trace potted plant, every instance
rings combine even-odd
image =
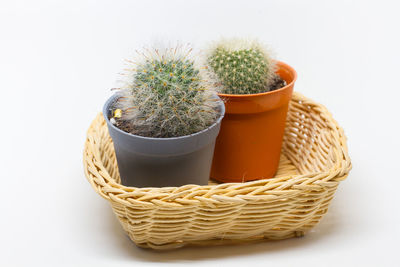
[[[221,130],[217,139],[211,173],[211,178],[224,182],[242,182],[273,177],[278,167],[288,105],[291,98],[295,80],[297,75],[294,69],[285,63],[273,60],[263,45],[253,40],[231,39],[218,42],[211,46],[206,55],[207,68],[213,84],[217,89],[226,106],[226,113],[221,126]]]
[[[224,113],[224,105],[213,90],[208,88],[201,70],[197,65],[190,46],[178,46],[164,49],[146,48],[137,53],[137,58],[128,61],[129,66],[123,74],[125,78],[123,84],[115,94],[104,105],[103,112],[114,146],[122,184],[127,186],[144,187],[180,186],[186,184],[195,184],[204,185],[208,183],[215,142]]]

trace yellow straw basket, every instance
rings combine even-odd
[[[346,139],[342,130],[325,107],[306,98],[298,93],[294,93],[289,110],[279,170],[275,178],[243,183],[230,183],[218,184],[212,181],[207,186],[187,185],[179,187],[147,188],[126,187],[121,185],[112,141],[109,135],[103,116],[99,113],[87,132],[83,158],[86,177],[98,194],[109,201],[122,226],[129,236],[138,246],[156,249],[167,249],[180,247],[188,244],[203,245],[245,242],[263,239],[283,239],[302,235],[316,225],[327,211],[330,202],[340,181],[345,179],[351,168],[351,164],[346,145]]]

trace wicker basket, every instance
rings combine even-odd
[[[244,242],[263,239],[283,239],[302,235],[316,225],[327,211],[330,202],[340,181],[345,179],[351,168],[351,163],[347,152],[346,139],[342,130],[337,124],[325,107],[310,100],[298,93],[294,93],[289,110],[279,170],[276,177],[252,182],[218,184],[212,181],[208,186],[187,185],[179,187],[149,188],[136,188],[121,186],[112,142],[101,114],[94,120],[88,131],[84,151],[84,169],[87,178],[97,192],[111,203],[113,209],[121,224],[130,237],[138,246],[156,249],[167,249],[180,247],[189,244],[205,245]]]

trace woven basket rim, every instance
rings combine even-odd
[[[243,183],[226,183],[202,186],[198,185],[186,185],[178,187],[165,187],[157,188],[153,187],[143,188],[129,187],[122,185],[113,179],[102,162],[101,154],[99,148],[95,145],[97,141],[93,129],[102,120],[101,124],[105,124],[103,116],[101,112],[92,123],[87,132],[87,137],[85,143],[83,160],[85,173],[88,180],[95,190],[105,199],[119,202],[125,205],[135,204],[150,205],[197,205],[199,201],[209,203],[207,204],[226,202],[245,202],[246,200],[255,198],[260,200],[275,199],[282,197],[286,198],[290,190],[294,195],[300,191],[307,189],[335,186],[339,182],[345,179],[352,167],[351,161],[348,152],[345,135],[343,130],[333,118],[331,114],[324,106],[309,99],[294,91],[292,100],[305,105],[310,108],[317,109],[321,117],[313,119],[322,120],[329,127],[334,140],[332,148],[336,160],[334,165],[327,170],[322,172],[312,172],[303,174],[282,176],[283,177],[251,181]],[[247,193],[242,191],[243,188],[254,188]],[[94,155],[91,159],[89,156],[89,152]],[[91,173],[98,173],[95,178]]]

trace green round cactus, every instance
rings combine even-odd
[[[232,94],[251,94],[269,91],[269,86],[274,77],[275,65],[264,48],[258,43],[254,41],[249,42],[234,39],[226,41],[224,40],[218,43],[211,49],[207,58],[207,64],[214,78],[215,82],[221,93]]]
[[[160,138],[181,136],[196,133],[210,126],[218,116],[218,102],[215,92],[208,89],[200,71],[191,55],[191,48],[177,47],[163,50],[151,49],[145,49],[134,63],[133,68],[128,69],[126,82],[121,91],[121,96],[114,107],[122,110],[121,118],[115,118],[116,124],[122,129],[133,134],[149,137],[155,137]]]

